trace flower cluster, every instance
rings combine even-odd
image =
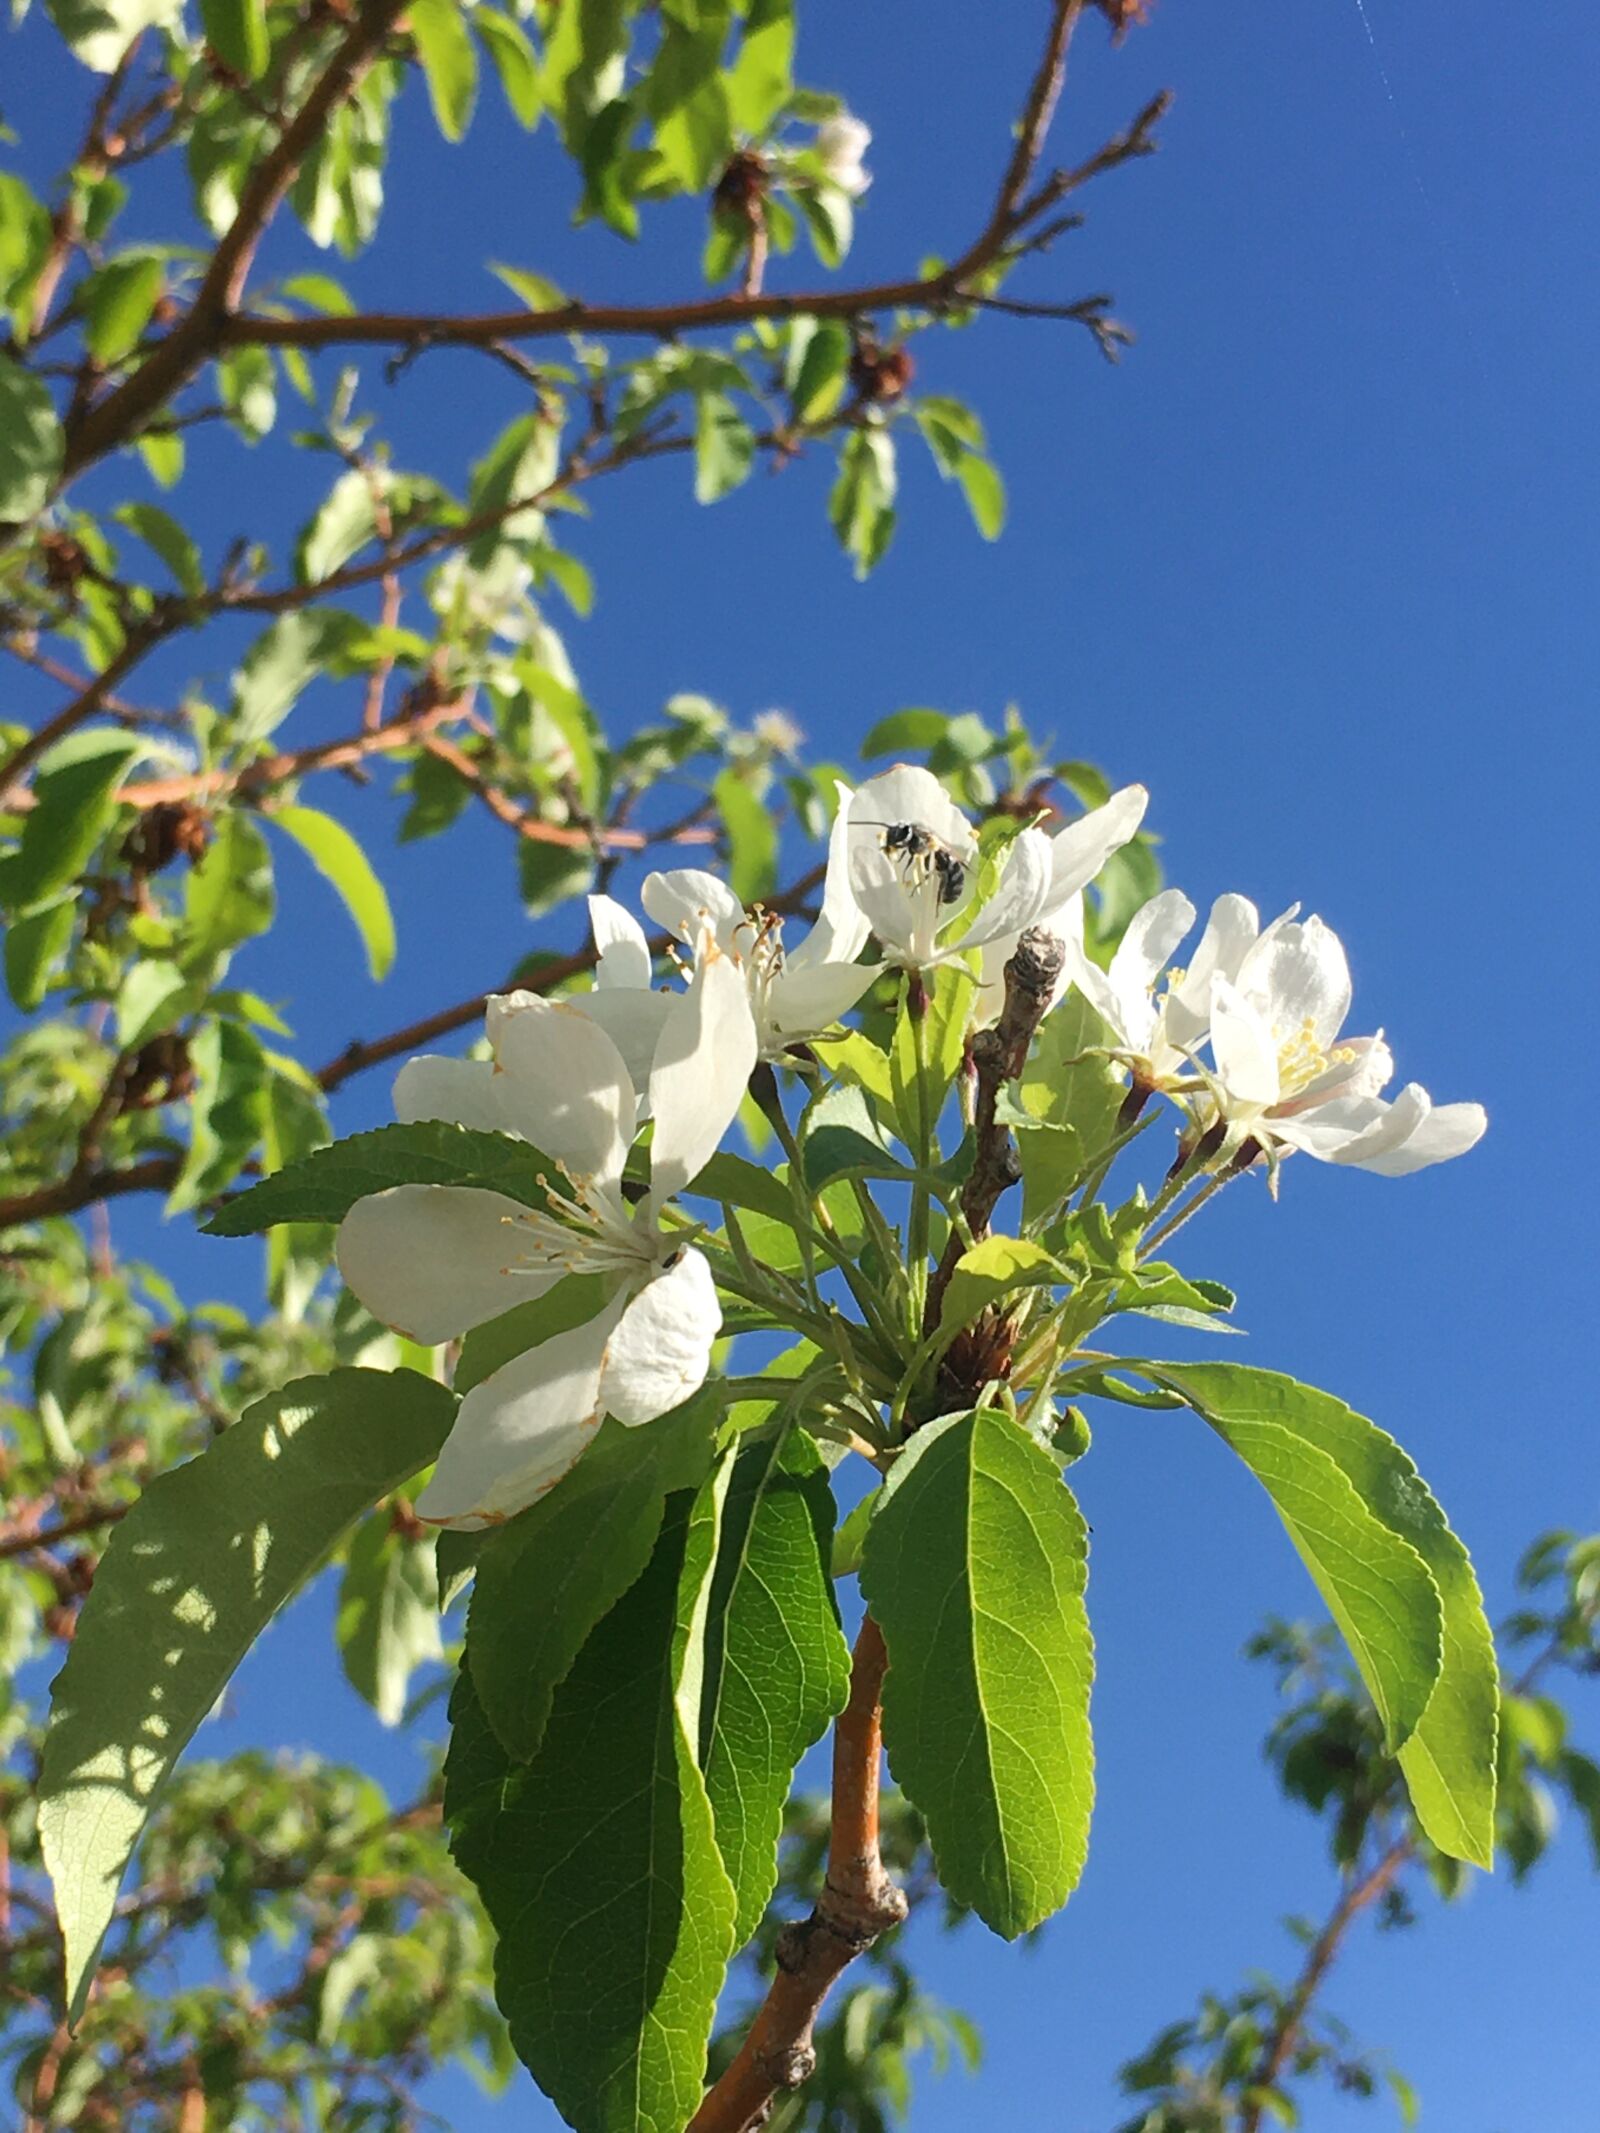
[[[671,943],[682,983],[657,988],[653,948],[639,919],[608,895],[589,898],[596,959],[592,991],[560,1002],[516,992],[488,1003],[489,1060],[413,1059],[394,1090],[400,1120],[444,1120],[520,1138],[559,1174],[534,1178],[533,1203],[477,1187],[405,1183],[357,1202],[341,1225],[337,1258],[347,1285],[378,1318],[425,1344],[454,1339],[576,1276],[590,1277],[567,1323],[469,1389],[419,1512],[434,1523],[468,1528],[501,1521],[551,1487],[577,1460],[605,1415],[632,1426],[665,1414],[704,1382],[722,1321],[716,1277],[675,1197],[691,1188],[733,1122],[757,1064],[783,1062],[816,1073],[808,1044],[836,1027],[887,968],[916,976],[957,968],[969,985],[968,1027],[983,1028],[1004,1005],[1004,967],[1024,931],[1043,927],[1064,945],[1053,1009],[1074,990],[1102,1025],[1091,1048],[1127,1078],[1126,1121],[1162,1095],[1183,1112],[1178,1172],[1228,1174],[1296,1152],[1394,1177],[1465,1152],[1486,1127],[1478,1104],[1435,1105],[1416,1083],[1386,1099],[1394,1063],[1382,1035],[1344,1037],[1352,990],[1344,951],[1329,927],[1292,909],[1266,926],[1243,896],[1218,898],[1186,968],[1172,964],[1198,913],[1178,890],[1163,890],[1136,912],[1106,967],[1085,944],[1084,890],[1141,826],[1148,796],[1131,785],[1056,833],[1003,816],[981,838],[929,770],[902,765],[838,795],[817,919],[792,950],[776,913],[746,908],[720,878],[693,868],[648,875],[641,905]],[[648,1154],[633,1145],[648,1120]]]

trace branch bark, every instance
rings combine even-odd
[[[849,1700],[835,1727],[832,1774],[832,1827],[825,1885],[809,1918],[786,1927],[778,1941],[776,1970],[767,1995],[733,2061],[707,2093],[687,2133],[743,2133],[764,2120],[776,2096],[800,2087],[815,2069],[814,2026],[830,1988],[851,1962],[907,1915],[907,1898],[884,1869],[879,1848],[879,1797],[881,1754],[881,1690],[888,1662],[881,1631],[869,1615],[856,1641]]]
[[[1414,1856],[1414,1842],[1409,1835],[1398,1839],[1365,1876],[1348,1887],[1311,1945],[1298,1978],[1278,2022],[1265,2044],[1240,2112],[1239,2133],[1259,2133],[1266,2104],[1265,2092],[1277,2082],[1298,2044],[1309,2008],[1338,1954],[1344,1938],[1355,1920],[1383,1894]]]

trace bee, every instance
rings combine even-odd
[[[921,825],[908,822],[890,823],[865,822],[856,826],[879,828],[882,832],[882,850],[903,859],[908,875],[915,874],[920,882],[936,875],[939,885],[940,905],[952,905],[959,901],[966,885],[967,867],[943,841]]]

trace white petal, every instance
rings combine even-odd
[[[1337,1096],[1312,1110],[1300,1114],[1276,1107],[1264,1122],[1262,1131],[1285,1145],[1298,1148],[1319,1160],[1342,1161],[1342,1151],[1387,1119],[1395,1107],[1373,1095]]]
[[[1351,985],[1346,957],[1338,937],[1315,916],[1301,924],[1287,924],[1263,937],[1245,957],[1238,979],[1239,988],[1253,999],[1282,1037],[1303,1030],[1320,1049],[1330,1050],[1350,1009]]]
[[[1113,987],[1126,1001],[1146,1001],[1159,974],[1166,968],[1177,948],[1194,923],[1196,911],[1189,899],[1176,889],[1167,889],[1147,901],[1132,917],[1107,972]]]
[[[727,884],[709,873],[695,868],[649,873],[641,887],[640,900],[648,915],[664,930],[692,946],[697,944],[705,923],[709,923],[721,946],[731,948],[734,932],[746,921],[744,908]]]
[[[1241,895],[1229,893],[1215,899],[1204,931],[1179,985],[1166,998],[1163,1026],[1168,1043],[1191,1052],[1204,1042],[1209,1024],[1212,977],[1220,975],[1233,981],[1261,929],[1256,905]]]
[[[757,1038],[744,975],[737,963],[708,942],[701,954],[690,990],[677,998],[660,1036],[650,1080],[650,1096],[655,1125],[651,1151],[651,1193],[656,1206],[691,1183],[712,1155],[737,1114],[757,1058]]]
[[[553,1277],[516,1271],[518,1223],[527,1210],[504,1195],[468,1187],[403,1184],[358,1201],[345,1216],[337,1233],[336,1256],[341,1277],[363,1305],[383,1323],[427,1346],[452,1338],[543,1292]]]
[[[1051,837],[1052,867],[1049,908],[1065,902],[1094,879],[1110,854],[1128,842],[1139,828],[1148,804],[1148,792],[1142,785],[1135,784],[1120,789],[1103,804]]]
[[[601,1381],[601,1407],[628,1425],[647,1422],[677,1406],[703,1384],[723,1318],[710,1268],[702,1253],[688,1246],[628,1304],[608,1343]]]
[[[829,848],[819,917],[807,936],[788,956],[788,967],[792,971],[825,963],[852,964],[864,949],[871,930],[869,921],[852,892],[850,881],[850,809],[854,796],[850,788],[841,781],[836,781],[838,805],[829,839]]]
[[[576,1004],[536,999],[503,1020],[496,1044],[496,1059],[503,1081],[501,1099],[505,1114],[534,1145],[561,1163],[575,1179],[619,1177],[637,1126],[637,1105],[626,1063],[614,1040]]]
[[[855,1004],[878,974],[878,967],[853,963],[826,963],[810,968],[797,968],[792,961],[774,980],[768,994],[768,1015],[774,1031],[788,1038],[803,1038],[826,1030]]]
[[[960,860],[970,860],[977,848],[972,828],[936,776],[925,768],[900,764],[866,782],[856,791],[849,808],[852,860],[862,845],[881,840],[882,830],[905,822],[924,829],[950,848]]]
[[[977,947],[992,939],[1019,934],[1033,924],[1045,908],[1051,890],[1051,863],[1050,840],[1038,829],[1024,829],[1007,848],[1000,880],[995,892],[960,941],[960,948]]]
[[[931,951],[931,942],[924,937],[931,930],[922,919],[922,904],[929,900],[913,893],[901,862],[863,834],[857,834],[850,856],[850,889],[869,926],[892,961],[919,961]]]
[[[499,1099],[497,1081],[492,1062],[460,1059],[437,1055],[419,1055],[406,1062],[395,1080],[393,1098],[396,1117],[402,1124],[428,1120],[446,1121],[483,1130],[508,1130]]]
[[[643,991],[619,985],[598,989],[572,1003],[609,1036],[624,1060],[637,1097],[645,1098],[657,1045],[668,1016],[681,995],[665,991]]]
[[[1484,1107],[1469,1101],[1433,1106],[1400,1147],[1379,1158],[1349,1156],[1345,1159],[1358,1162],[1361,1167],[1389,1177],[1405,1175],[1466,1153],[1482,1138],[1488,1124]]]
[[[646,935],[636,919],[617,900],[605,895],[589,895],[588,904],[596,953],[595,989],[622,987],[648,989],[652,981],[652,961]]]
[[[1416,1084],[1408,1084],[1392,1104],[1379,1103],[1380,1116],[1362,1134],[1346,1143],[1330,1159],[1387,1176],[1402,1176],[1465,1152],[1480,1139],[1487,1126],[1486,1114],[1479,1104],[1461,1103],[1434,1108],[1426,1091]]]
[[[428,1522],[468,1530],[507,1519],[537,1499],[565,1475],[589,1444],[601,1420],[600,1387],[606,1343],[627,1302],[623,1295],[595,1318],[557,1335],[505,1364],[466,1395],[428,1486],[417,1501],[418,1514]]]
[[[505,994],[489,996],[486,1002],[485,1030],[492,1051],[496,1049],[501,1035],[513,1017],[527,1009],[536,1009],[546,1004],[543,995],[523,989],[516,989]]]
[[[1279,1093],[1278,1049],[1261,1009],[1226,979],[1214,978],[1210,1021],[1211,1039],[1218,1076],[1230,1105],[1248,1109],[1272,1105]]]

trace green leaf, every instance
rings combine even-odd
[[[230,69],[252,81],[258,79],[265,70],[271,55],[266,16],[266,0],[200,0],[200,16],[208,44]]]
[[[207,1020],[189,1041],[188,1054],[196,1083],[189,1111],[191,1138],[189,1152],[166,1203],[167,1215],[185,1211],[212,1199],[234,1181],[257,1147],[266,1128],[266,1057],[260,1041],[244,1024],[230,1020]]]
[[[537,54],[522,27],[512,17],[490,6],[478,5],[472,12],[472,27],[487,48],[510,109],[524,129],[533,130],[544,108]]]
[[[1351,1645],[1390,1731],[1419,1821],[1430,1840],[1448,1855],[1486,1868],[1492,1865],[1499,1679],[1493,1641],[1469,1557],[1410,1458],[1391,1437],[1339,1400],[1283,1375],[1237,1364],[1161,1365],[1157,1378],[1182,1394],[1230,1443],[1270,1435],[1292,1440],[1305,1456],[1331,1465],[1395,1548],[1425,1564],[1434,1622],[1442,1615],[1442,1660],[1429,1672],[1428,1611],[1415,1600],[1394,1608],[1395,1631],[1409,1631],[1394,1670],[1400,1677],[1381,1699],[1359,1647]],[[1380,1557],[1363,1534],[1359,1542],[1375,1582],[1384,1574]],[[1314,1562],[1310,1565],[1337,1617],[1340,1611]]]
[[[53,1692],[38,1793],[41,1836],[67,1944],[67,1992],[74,2017],[80,2012],[123,1871],[164,1781],[196,1728],[213,1708],[240,1660],[280,1606],[306,1581],[357,1517],[435,1457],[453,1418],[455,1401],[442,1387],[411,1373],[342,1370],[297,1382],[253,1406],[199,1457],[154,1481],[113,1533]]]
[[[0,906],[15,914],[56,899],[76,883],[117,812],[116,789],[131,761],[140,753],[140,742],[122,731],[101,727],[82,730],[56,743],[40,758],[33,786],[35,804],[25,818],[18,848],[0,861]]]
[[[204,573],[197,544],[169,513],[145,502],[122,505],[111,516],[143,540],[167,566],[181,590],[192,598],[200,598],[206,590]]]
[[[1045,1247],[1027,1240],[993,1235],[962,1253],[945,1291],[941,1320],[942,1331],[954,1333],[990,1306],[1021,1288],[1056,1285],[1065,1279],[1063,1270]]]
[[[772,1171],[728,1151],[718,1151],[700,1171],[689,1189],[692,1194],[762,1214],[793,1228],[799,1219],[789,1185]]]
[[[335,1637],[346,1677],[387,1727],[397,1726],[404,1714],[410,1677],[419,1668],[444,1658],[438,1623],[438,1588],[433,1537],[413,1538],[398,1530],[389,1511],[380,1509],[358,1527],[349,1546],[339,1591]]]
[[[753,469],[756,437],[728,394],[714,392],[701,392],[696,398],[695,475],[695,499],[704,505],[715,502],[742,484]]]
[[[717,1845],[739,1898],[733,1944],[741,1947],[755,1931],[775,1888],[783,1812],[799,1759],[843,1707],[849,1691],[850,1657],[839,1623],[830,1574],[835,1503],[825,1467],[813,1442],[800,1431],[781,1431],[729,1452],[710,1486],[721,1496],[720,1537],[706,1621],[699,1757],[714,1814]]]
[[[919,1030],[912,1012],[910,987],[904,988],[890,1055],[896,1115],[906,1127],[921,1119],[931,1149],[939,1117],[964,1054],[966,1029],[975,987],[971,971],[955,962],[938,969],[925,987],[925,1006]]]
[[[517,2051],[567,2122],[581,2133],[679,2133],[701,2101],[708,2037],[732,1944],[735,1897],[716,1847],[712,1813],[690,1738],[698,1674],[690,1635],[711,1567],[711,1531],[704,1520],[691,1533],[687,1494],[670,1506],[648,1568],[593,1631],[554,1698],[546,1734],[533,1761],[517,1765],[500,1746],[463,1670],[453,1700],[445,1801],[455,1858],[479,1889],[498,1932],[496,1991]]]
[[[813,1196],[836,1178],[852,1175],[908,1180],[916,1173],[889,1151],[861,1089],[845,1085],[827,1092],[809,1108],[802,1123],[805,1182]]]
[[[255,742],[269,738],[309,683],[321,670],[327,649],[343,626],[344,618],[328,612],[301,610],[277,618],[251,647],[234,676],[233,733],[240,742]]]
[[[372,979],[382,981],[392,966],[396,945],[393,919],[386,892],[357,840],[339,821],[321,811],[298,805],[279,807],[264,818],[291,837],[305,851],[315,867],[343,901],[362,938]]]
[[[406,15],[427,84],[435,119],[444,138],[458,142],[468,128],[476,99],[478,67],[477,54],[458,0],[410,0]]]
[[[402,1183],[430,1183],[473,1186],[502,1193],[535,1209],[547,1205],[546,1196],[536,1181],[539,1171],[553,1172],[555,1166],[530,1145],[513,1137],[437,1121],[420,1121],[383,1127],[339,1141],[315,1152],[238,1195],[214,1213],[204,1227],[210,1236],[252,1235],[281,1222],[338,1222],[359,1199]]]
[[[314,585],[333,575],[377,533],[373,477],[361,469],[349,469],[338,478],[321,507],[301,534],[296,553],[296,572],[301,584]]]
[[[738,134],[759,139],[787,100],[791,89],[795,34],[793,0],[752,0],[744,25],[744,33],[736,57],[725,78],[731,122]]]
[[[1296,1381],[1231,1365],[1177,1367],[1138,1364],[1141,1373],[1185,1398],[1237,1453],[1266,1489],[1337,1622],[1380,1714],[1391,1754],[1414,1733],[1442,1672],[1442,1606],[1438,1589],[1419,1551],[1368,1504],[1334,1452],[1303,1427]]]
[[[1006,516],[1006,494],[1003,479],[992,463],[980,454],[967,452],[962,458],[957,469],[957,475],[975,524],[983,538],[989,541],[997,540],[1004,527]]]
[[[216,961],[244,941],[268,931],[275,911],[272,861],[266,842],[255,822],[239,810],[224,812],[209,847],[186,879],[184,890],[186,936],[180,958],[185,971],[194,975],[213,971]]]
[[[553,1490],[490,1535],[478,1558],[467,1632],[467,1660],[476,1697],[506,1753],[527,1762],[540,1749],[555,1697],[592,1631],[644,1572],[656,1543],[668,1494],[698,1485],[711,1460],[715,1411],[710,1400],[694,1400],[645,1427],[628,1428],[609,1418],[577,1464]]]
[[[813,329],[802,341],[803,351],[788,380],[796,418],[802,422],[814,422],[831,413],[841,400],[848,373],[851,350],[850,334],[843,324],[835,320],[814,321]]]
[[[227,350],[216,362],[219,392],[231,423],[246,443],[255,444],[272,431],[277,413],[276,374],[270,350],[262,346],[247,344]]]
[[[1048,1131],[1027,1131],[1016,1116],[1024,1190],[1024,1219],[1031,1222],[1057,1204],[1089,1170],[1114,1139],[1126,1089],[1110,1059],[1094,1049],[1115,1042],[1112,1032],[1075,986],[1046,1017],[1015,1094],[1018,1112]]]
[[[46,0],[48,13],[79,60],[97,73],[111,73],[135,37],[148,27],[174,27],[180,19],[182,0]]]
[[[1032,1929],[1067,1900],[1083,1869],[1093,1795],[1093,1759],[1088,1710],[1094,1655],[1084,1604],[1088,1532],[1054,1458],[1008,1418],[990,1408],[929,1424],[915,1435],[893,1469],[865,1539],[861,1589],[884,1634],[890,1659],[884,1698],[885,1740],[894,1777],[926,1819],[941,1882],[1007,1939]]]
[[[491,262],[490,271],[500,280],[532,311],[560,308],[566,300],[557,284],[540,274]]]
[[[865,579],[887,551],[895,526],[894,500],[897,488],[895,449],[891,434],[883,428],[865,427],[851,430],[841,449],[838,475],[829,496],[829,518],[841,545],[854,562],[857,579]]]
[[[71,940],[78,894],[74,888],[54,902],[38,906],[26,916],[12,921],[5,929],[4,966],[7,989],[16,1007],[29,1014],[41,1004],[52,972],[66,952]]]
[[[131,965],[117,994],[117,1044],[124,1053],[135,1052],[152,1036],[172,1025],[199,1006],[203,989],[188,978],[178,964],[170,959],[149,957]]]
[[[872,726],[859,747],[862,759],[870,759],[887,754],[900,754],[911,751],[921,752],[933,748],[945,735],[951,723],[949,713],[926,707],[913,707],[890,714]]]
[[[901,1130],[895,1100],[893,1078],[888,1054],[861,1031],[852,1029],[839,1037],[812,1041],[812,1047],[832,1073],[845,1082],[862,1090],[870,1099],[882,1122],[897,1132]]]
[[[451,1379],[457,1394],[465,1394],[510,1361],[547,1340],[595,1317],[609,1299],[608,1283],[603,1275],[571,1275],[563,1277],[541,1296],[532,1298],[467,1331]]]
[[[771,894],[776,878],[778,838],[774,817],[745,780],[731,767],[720,772],[713,783],[713,796],[728,837],[728,881],[736,896],[748,906]]]
[[[131,254],[112,260],[98,269],[86,280],[81,299],[84,311],[84,341],[91,354],[103,365],[114,366],[133,352],[144,333],[164,284],[164,268],[161,259],[147,254]]]

